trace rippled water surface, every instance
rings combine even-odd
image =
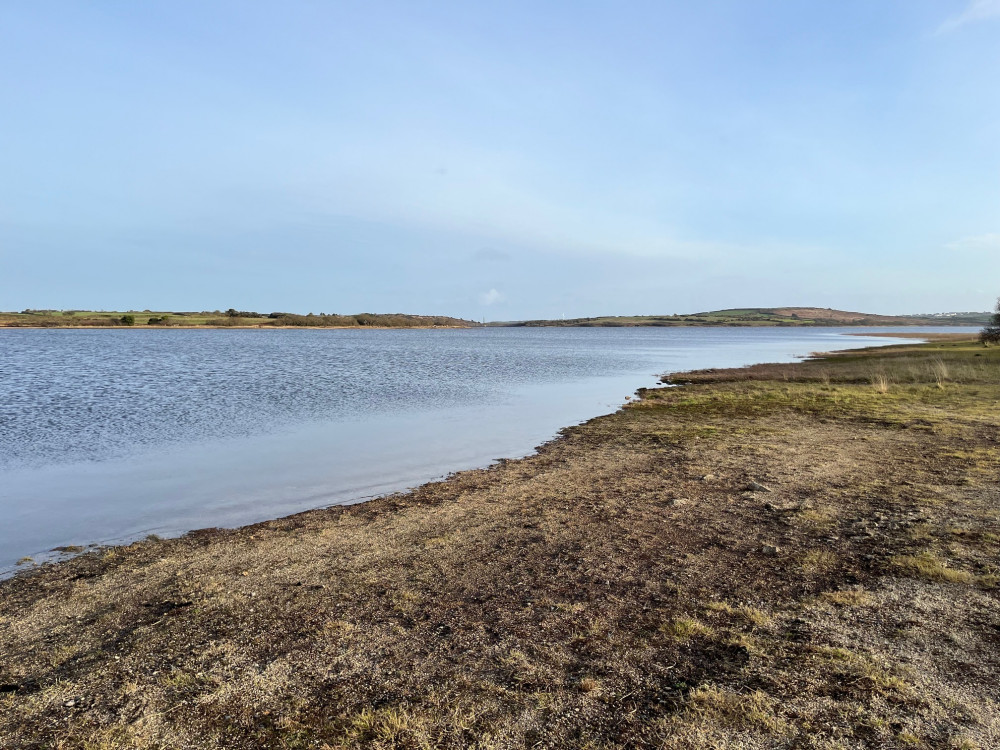
[[[0,571],[23,555],[35,555],[56,546],[122,540],[154,532],[166,534],[212,525],[234,525],[400,489],[463,468],[482,465],[497,457],[524,455],[563,426],[616,409],[636,388],[655,384],[657,374],[673,370],[785,360],[817,350],[870,345],[874,340],[844,335],[837,329],[720,329],[698,328],[572,329],[493,329],[455,330],[0,330]]]
[[[4,428],[0,441],[0,468],[108,459],[143,449],[169,444],[270,433],[309,420],[339,420],[375,413],[429,412],[459,404],[484,403],[496,398],[502,388],[525,383],[544,383],[627,370],[642,360],[641,352],[604,345],[605,339],[593,336],[499,335],[497,329],[460,331],[345,331],[93,330],[3,331],[3,365],[12,377],[6,378],[0,416]]]

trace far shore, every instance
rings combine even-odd
[[[421,315],[398,313],[329,314],[241,311],[231,308],[225,311],[150,311],[24,310],[20,312],[0,312],[0,327],[49,328],[320,328],[330,329],[377,328],[580,327],[817,327],[946,326],[985,325],[989,319],[989,313],[945,313],[921,315],[885,315],[810,307],[731,309],[685,314],[618,316],[548,320],[495,321],[489,323],[443,315]]]
[[[233,329],[240,330],[432,330],[436,329],[447,330],[462,330],[480,328],[484,326],[329,326],[232,325],[143,325],[121,326],[104,325],[80,326],[69,325],[47,326],[14,325],[0,323],[0,329],[19,330],[181,330],[229,330]]]
[[[207,324],[189,325],[86,325],[25,325],[0,322],[0,329],[19,330],[167,330],[177,329],[182,330],[346,330],[466,330],[486,328],[511,328],[520,326],[480,325],[380,326],[376,325],[354,326],[286,325],[257,324],[253,325],[211,325]],[[923,333],[916,331],[886,332],[866,332],[865,328],[882,327],[894,327],[890,324],[873,325],[854,323],[846,323],[835,326],[802,324],[797,326],[751,325],[734,323],[726,325],[691,322],[658,327],[689,328],[695,327],[718,328],[831,328],[858,328],[844,335],[900,338],[923,339],[930,341],[959,340],[969,339],[969,334],[964,332],[946,333],[939,332]],[[940,324],[908,324],[899,327],[933,327]],[[581,329],[595,326],[576,326]],[[573,326],[559,326],[564,328]]]
[[[158,748],[162,747],[481,748],[541,746],[556,748],[828,747],[1000,747],[1000,516],[1000,347],[985,348],[968,338],[842,352],[802,362],[674,374],[630,405],[570,429],[532,455],[357,505],[312,511],[235,530],[203,529],[172,540],[149,539],[26,570],[0,583],[0,747]]]

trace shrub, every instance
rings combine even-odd
[[[132,315],[123,315],[120,319],[121,324],[127,326],[133,326],[135,323],[135,317]]]
[[[980,332],[980,340],[984,345],[988,345],[992,343],[1000,343],[1000,299],[998,299],[995,311],[990,321]]]

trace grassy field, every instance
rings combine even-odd
[[[943,316],[890,316],[817,308],[794,307],[790,308],[766,308],[732,309],[681,315],[643,316],[612,316],[558,320],[536,320],[493,324],[500,325],[539,327],[595,327],[726,326],[854,326],[959,325],[980,326],[986,324],[989,313],[966,313]]]
[[[444,316],[425,316],[401,314],[376,314],[364,313],[355,315],[271,313],[265,314],[247,311],[182,312],[142,311],[78,311],[36,310],[17,313],[0,313],[0,327],[40,327],[45,328],[68,327],[124,327],[147,328],[184,327],[257,328],[278,327],[345,328],[373,327],[378,328],[479,327],[477,322]]]
[[[0,747],[121,748],[826,748],[1000,748],[1000,349],[943,340],[832,356],[810,362],[677,374],[616,413],[572,428],[534,455],[356,506],[320,510],[237,530],[204,530],[176,540],[150,540],[32,569],[0,584]]]

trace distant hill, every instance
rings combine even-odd
[[[138,311],[26,310],[19,313],[0,313],[0,327],[82,327],[216,327],[249,328],[282,327],[344,328],[459,328],[482,327],[478,322],[446,316],[428,316],[404,314],[379,314],[365,313],[350,315],[310,313],[306,315],[282,312],[262,313],[232,309],[225,311],[182,312]]]
[[[588,327],[687,326],[917,326],[937,325],[984,326],[991,316],[986,312],[944,313],[892,316],[810,307],[783,307],[779,308],[752,308],[732,309],[677,315],[649,316],[611,316],[557,320],[538,320],[496,323],[490,325],[537,327],[547,326]]]
[[[445,316],[428,316],[404,314],[301,314],[282,312],[262,313],[230,309],[226,311],[183,312],[129,311],[35,310],[0,313],[0,327],[158,327],[223,327],[246,328],[290,327],[341,328],[462,328],[483,327],[480,322]],[[985,312],[941,313],[900,316],[890,316],[811,307],[783,307],[779,308],[741,308],[677,315],[647,316],[608,316],[559,320],[537,320],[488,323],[489,326],[526,327],[562,326],[569,327],[703,326],[923,326],[931,325],[984,326],[992,314]]]

